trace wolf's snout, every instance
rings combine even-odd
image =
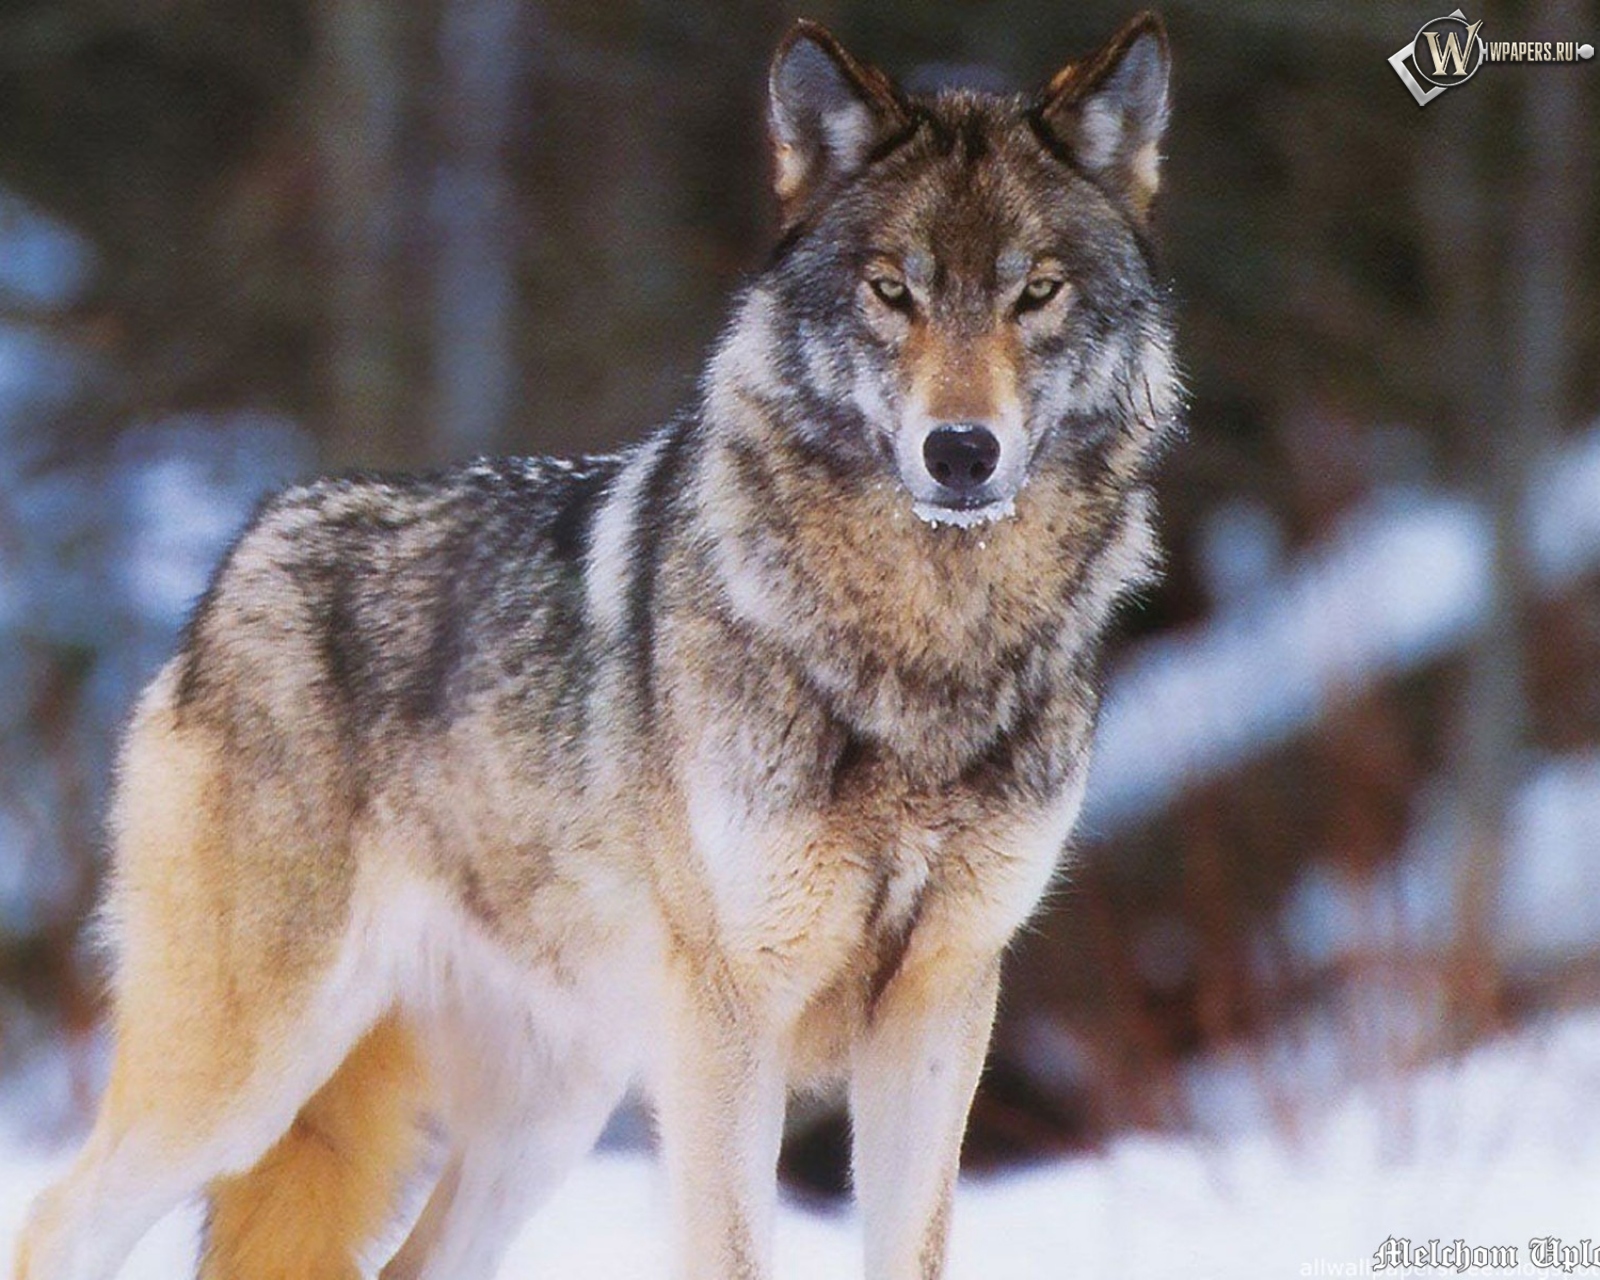
[[[942,487],[958,495],[967,496],[982,488],[995,473],[1001,452],[1000,442],[992,431],[978,424],[963,423],[940,426],[929,433],[923,444],[923,457],[928,472]]]

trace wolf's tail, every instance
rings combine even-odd
[[[359,1280],[359,1255],[380,1234],[396,1204],[402,1181],[420,1153],[419,1113],[424,1104],[425,1072],[411,1032],[393,1015],[368,1032],[324,1086],[302,1108],[289,1130],[250,1171],[213,1182],[209,1189],[209,1217],[200,1280]]]

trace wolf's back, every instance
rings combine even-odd
[[[177,666],[175,706],[180,716],[340,739],[351,750],[389,748],[449,722],[486,695],[518,703],[527,711],[548,716],[560,695],[561,672],[585,658],[581,530],[620,462],[607,457],[569,465],[532,460],[490,461],[416,480],[349,477],[292,489],[269,501],[230,552],[187,627]]]

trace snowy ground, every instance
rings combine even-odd
[[[1528,1241],[1555,1236],[1570,1246],[1600,1235],[1600,1013],[1553,1023],[1405,1079],[1370,1085],[1297,1124],[1298,1132],[1241,1132],[1212,1143],[1148,1138],[1123,1140],[1103,1156],[1073,1160],[962,1187],[955,1222],[953,1276],[958,1280],[1038,1280],[1042,1277],[1139,1280],[1185,1276],[1256,1280],[1376,1273],[1372,1255],[1389,1237],[1517,1248],[1518,1269],[1467,1269],[1466,1275],[1558,1275],[1559,1269],[1532,1265]],[[660,1187],[653,1166],[640,1154],[600,1154],[590,1160],[522,1236],[503,1275],[531,1280],[579,1275],[589,1280],[644,1280],[665,1275]],[[781,1220],[779,1276],[791,1280],[857,1276],[856,1224],[851,1216],[822,1217],[789,1209]],[[169,1280],[190,1273],[197,1213],[190,1210],[163,1223],[143,1244],[125,1276]],[[6,1249],[28,1199],[63,1158],[13,1150],[0,1170],[0,1246]],[[1452,1268],[1383,1274],[1463,1274]]]

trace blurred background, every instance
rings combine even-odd
[[[967,1153],[975,1171],[1102,1149],[1130,1132],[1201,1136],[1260,1126],[1290,1137],[1316,1101],[1376,1084],[1403,1145],[1404,1092],[1388,1085],[1506,1035],[1540,1036],[1600,1001],[1600,62],[1496,65],[1420,109],[1385,61],[1446,5],[1187,0],[1165,5],[1176,57],[1175,103],[1156,238],[1178,302],[1191,429],[1160,475],[1167,578],[1128,610],[1106,667],[1107,710],[1078,862],[1018,949]],[[420,468],[481,453],[599,451],[636,436],[686,402],[730,289],[761,262],[774,230],[762,120],[766,59],[796,11],[788,1],[614,0],[5,0],[0,5],[0,1093],[36,1137],[76,1133],[97,1087],[101,967],[85,927],[104,866],[102,815],[118,729],[231,536],[264,491],[329,468]],[[1121,25],[1132,0],[808,0],[803,11],[894,72],[1034,85]],[[824,1201],[844,1188],[843,1122],[827,1104],[798,1111],[785,1167],[793,1187]],[[1489,39],[1595,41],[1600,10],[1571,0],[1498,1],[1474,12]]]

